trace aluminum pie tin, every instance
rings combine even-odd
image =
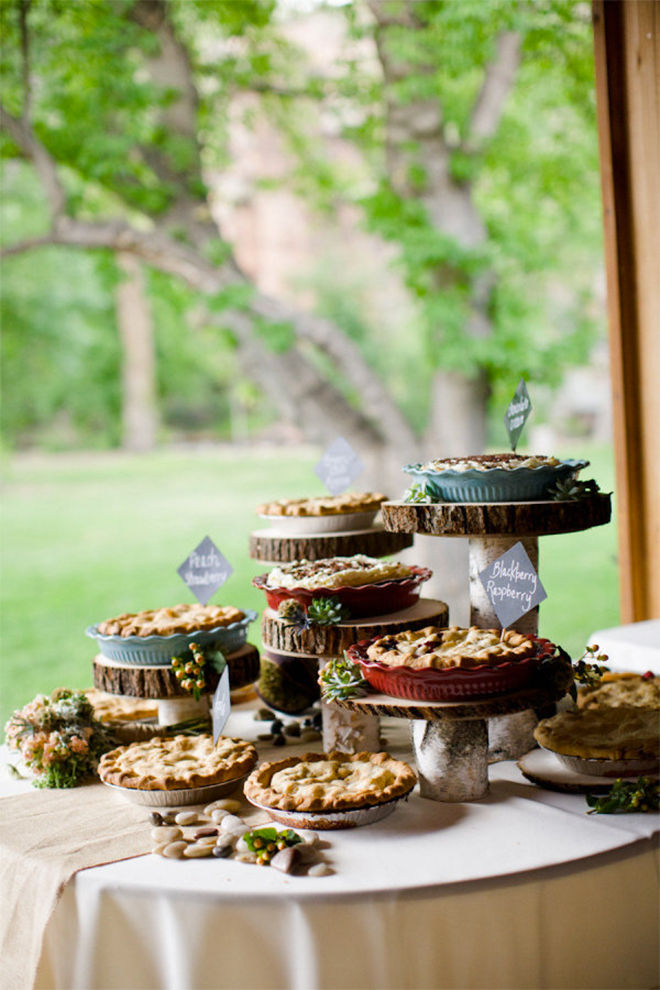
[[[560,763],[575,773],[598,777],[619,778],[651,773],[657,775],[660,771],[660,759],[653,756],[619,760],[594,758],[585,758],[563,754],[541,747],[555,756]]]
[[[196,787],[167,790],[150,790],[125,787],[103,781],[104,785],[116,791],[133,803],[146,806],[173,808],[179,806],[201,804],[229,795],[245,782],[249,773],[236,778],[213,784]]]
[[[244,618],[231,624],[210,629],[163,636],[154,635],[142,637],[137,636],[123,637],[116,635],[104,635],[98,632],[98,624],[86,627],[85,634],[97,641],[101,655],[108,659],[125,665],[148,666],[169,666],[173,657],[185,653],[191,643],[195,643],[202,647],[215,647],[225,653],[235,652],[245,644],[249,624],[257,618],[257,611],[245,610]]]
[[[264,592],[269,607],[276,611],[281,602],[290,599],[294,599],[307,608],[314,599],[334,597],[349,610],[351,618],[356,618],[387,614],[401,610],[414,604],[419,600],[421,584],[431,578],[433,572],[426,568],[411,566],[411,576],[354,586],[331,588],[321,586],[313,589],[301,588],[271,588],[267,587],[268,573],[252,578],[252,584]]]
[[[388,801],[366,807],[333,812],[319,811],[289,811],[270,807],[259,803],[248,797],[251,804],[264,811],[275,821],[295,829],[310,829],[320,831],[346,829],[372,824],[384,819],[394,812],[397,804],[400,800],[408,798],[410,791],[408,794],[399,796]]]
[[[537,648],[534,656],[517,661],[507,661],[495,666],[484,665],[470,668],[424,669],[413,669],[404,665],[394,667],[369,660],[366,649],[380,637],[361,641],[348,648],[347,657],[359,665],[366,680],[378,692],[406,700],[431,701],[457,701],[467,698],[486,698],[522,690],[530,686],[543,659],[553,654],[557,647],[549,641],[531,635],[527,637],[536,642]]]
[[[402,470],[411,475],[416,482],[423,485],[431,498],[441,502],[467,503],[537,501],[552,498],[551,491],[560,482],[575,478],[581,469],[589,465],[589,461],[569,459],[554,465],[539,465],[535,467],[519,467],[510,469],[496,468],[461,471],[449,469],[438,471],[426,467],[421,463],[405,465]]]
[[[259,518],[266,520],[270,523],[274,531],[279,531],[288,535],[311,535],[323,533],[334,533],[367,529],[371,527],[376,515],[379,510],[350,513],[336,513],[320,516],[299,516],[269,515],[261,514]]]

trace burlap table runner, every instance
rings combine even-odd
[[[0,985],[4,990],[29,990],[33,985],[40,956],[45,928],[67,881],[79,870],[145,854],[151,851],[147,808],[132,804],[99,782],[69,790],[42,790],[0,799]]]

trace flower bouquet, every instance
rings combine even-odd
[[[38,787],[63,788],[73,787],[94,774],[100,756],[116,744],[113,736],[94,715],[93,706],[84,693],[59,688],[49,696],[41,694],[22,709],[14,712],[5,726],[6,741],[10,749],[18,752],[25,767],[36,777],[34,784]],[[18,769],[13,767],[14,773],[21,775]]]

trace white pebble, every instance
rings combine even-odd
[[[182,858],[184,851],[188,844],[184,839],[180,841],[174,841],[163,847],[161,855],[168,858]]]
[[[221,828],[225,831],[230,831],[234,828],[245,824],[242,818],[232,814],[229,814],[224,817],[220,823]]]
[[[302,839],[306,843],[312,845],[317,845],[319,842],[319,837],[318,833],[312,830],[303,829],[305,830],[298,830],[297,833]]]
[[[159,826],[151,829],[150,835],[158,844],[166,844],[169,842],[179,838],[182,836],[182,832],[181,828],[174,826]]]
[[[183,851],[183,856],[186,858],[199,858],[211,856],[213,848],[213,845],[204,844],[200,841],[189,844]]]
[[[211,812],[210,816],[212,820],[216,825],[222,822],[222,820],[230,814],[229,812],[223,809],[215,809]]]
[[[211,847],[215,846],[217,841],[217,836],[203,836],[196,840],[195,840],[197,844],[210,846]]]
[[[235,848],[237,853],[245,853],[250,851],[248,845],[246,841],[243,837],[239,837],[236,842]]]
[[[175,817],[175,822],[180,825],[184,826],[193,824],[198,821],[198,816],[196,812],[189,811],[185,812],[179,812]]]
[[[244,823],[243,825],[236,826],[229,831],[225,833],[239,838],[243,836],[250,831],[250,827]]]
[[[309,868],[308,873],[309,876],[320,877],[332,874],[333,870],[324,862],[319,862]]]

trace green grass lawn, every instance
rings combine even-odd
[[[205,535],[210,536],[235,570],[213,601],[261,610],[264,596],[251,585],[251,578],[266,568],[248,557],[248,534],[259,525],[254,509],[262,500],[323,493],[313,469],[321,450],[236,450],[224,448],[214,450],[164,451],[138,456],[125,453],[15,456],[6,464],[2,490],[1,687],[2,725],[12,710],[23,705],[38,692],[49,692],[59,686],[90,687],[94,643],[83,635],[85,627],[117,613],[193,600],[176,569]],[[613,524],[584,533],[541,539],[539,572],[549,598],[541,607],[540,632],[579,654],[593,629],[618,623],[618,599],[615,528]],[[596,476],[603,490],[613,489],[611,453],[603,449],[585,451],[592,463],[584,477]],[[258,623],[252,624],[249,640],[258,643]],[[561,454],[579,456],[574,449]]]

